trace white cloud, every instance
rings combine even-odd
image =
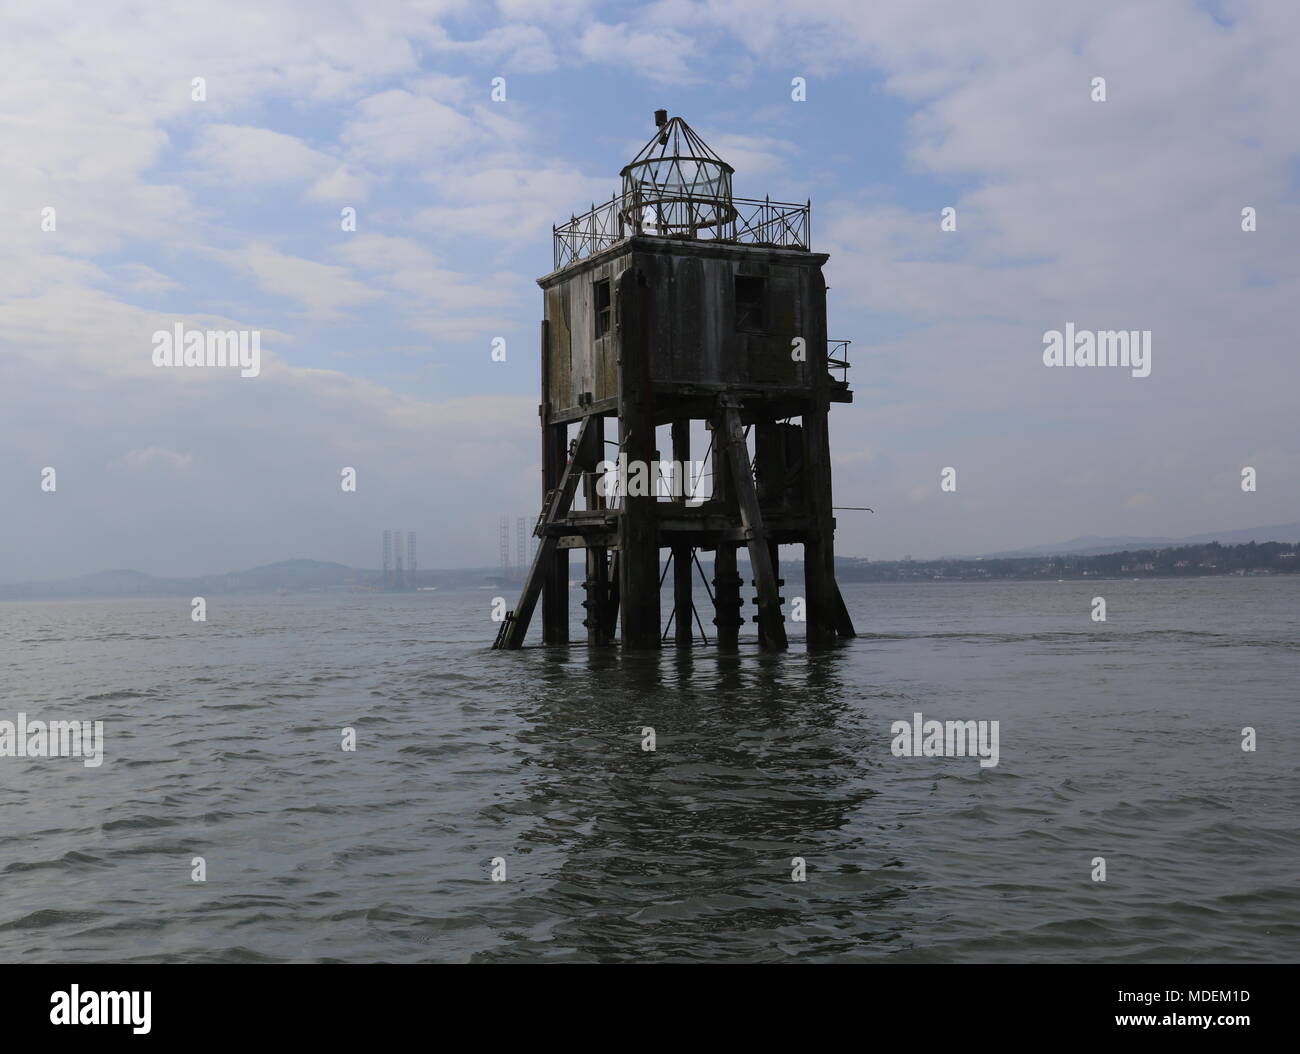
[[[368,199],[368,186],[366,180],[354,172],[347,165],[341,165],[319,179],[307,190],[306,199],[311,200],[338,202],[362,202]]]
[[[432,336],[443,342],[478,340],[515,329],[511,316],[521,289],[529,289],[531,283],[522,276],[504,272],[468,274],[448,266],[445,261],[411,238],[364,233],[351,239],[338,248],[334,255],[359,271],[367,272],[373,284],[386,289],[405,325],[415,332]]]
[[[181,288],[180,283],[150,266],[137,263],[119,265],[114,272],[117,279],[124,287],[134,292],[150,294],[157,294]]]
[[[552,225],[568,217],[573,210],[585,211],[591,201],[603,202],[618,185],[617,176],[589,178],[571,164],[556,160],[530,159],[507,155],[482,157],[460,164],[450,165],[428,175],[429,184],[438,192],[444,203],[419,209],[411,221],[418,229],[513,245],[524,243],[536,245],[548,238]]]
[[[694,36],[672,29],[643,29],[626,23],[612,24],[595,22],[588,25],[577,42],[577,51],[587,61],[619,66],[660,82],[690,85],[704,78],[692,69],[692,61],[699,52]]]
[[[208,178],[240,184],[312,181],[337,166],[338,162],[328,155],[310,147],[299,138],[264,128],[223,124],[204,126],[199,133],[197,143],[190,153],[190,159],[200,166]]]
[[[211,254],[232,270],[241,271],[252,277],[264,292],[294,300],[313,312],[326,317],[337,315],[346,308],[376,300],[382,294],[350,276],[347,269],[283,253],[263,243],[252,243],[238,251],[215,251]]]
[[[514,22],[549,23],[560,25],[568,25],[574,22],[589,19],[595,6],[592,0],[497,0],[496,6],[504,19]]]
[[[416,95],[406,90],[392,89],[368,97],[355,106],[355,114],[339,136],[352,158],[367,165],[426,164],[463,153],[482,138],[482,128],[459,110],[437,99]]]
[[[158,468],[173,472],[183,472],[189,470],[193,463],[193,456],[189,453],[183,453],[155,446],[132,450],[109,462],[112,469],[146,469],[150,470]]]
[[[746,196],[746,189],[752,178],[778,173],[787,173],[800,152],[799,147],[794,142],[769,136],[747,135],[731,132],[724,132],[704,138],[712,150],[736,170],[733,189],[739,196]]]
[[[478,39],[466,41],[458,41],[447,38],[435,46],[435,50],[462,54],[493,63],[499,73],[533,74],[550,72],[556,68],[557,62],[549,37],[535,25],[509,24],[491,29]]]

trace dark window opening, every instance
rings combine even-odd
[[[762,331],[764,327],[765,280],[759,277],[735,275],[735,295],[736,327],[737,331]]]
[[[594,338],[602,338],[610,330],[611,302],[610,283],[608,279],[594,283]]]

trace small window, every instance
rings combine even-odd
[[[607,334],[610,328],[610,310],[611,300],[609,279],[595,282],[593,299],[594,309],[594,336],[598,339]]]
[[[737,331],[760,332],[764,330],[764,320],[765,280],[759,277],[735,275],[735,318]]]

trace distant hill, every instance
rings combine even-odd
[[[108,589],[129,588],[146,586],[157,581],[153,576],[133,570],[123,569],[93,573],[75,580],[92,587]]]
[[[0,585],[0,600],[155,596],[198,596],[244,594],[364,591],[378,590],[382,584],[382,573],[376,569],[352,568],[339,563],[307,559],[288,559],[236,572],[187,578],[159,577],[128,569],[99,572],[62,580],[27,581]],[[496,569],[473,568],[461,570],[418,570],[415,584],[422,588],[476,588],[492,582],[501,582]],[[513,583],[503,588],[516,588]]]
[[[380,570],[353,568],[338,563],[306,559],[288,559],[237,572],[188,578],[158,577],[130,569],[109,570],[62,580],[29,581],[0,585],[0,600],[154,596],[185,596],[378,590],[383,583]],[[947,557],[945,561],[993,561],[1055,556],[1085,557],[1219,542],[1225,546],[1272,542],[1300,544],[1300,522],[1281,525],[1207,533],[1178,539],[1128,536],[1085,536],[1064,542],[973,557]],[[419,588],[477,588],[489,585],[508,593],[518,588],[518,575],[504,581],[496,568],[471,568],[459,570],[421,570],[415,575]],[[862,568],[871,563],[870,576],[875,576],[882,563],[840,556],[836,563],[847,569],[848,581],[863,573]],[[803,573],[799,560],[782,563],[793,575]],[[1006,574],[1017,576],[1025,572],[1022,568],[1007,568]],[[991,573],[987,564],[978,570],[982,577]],[[907,575],[921,578],[912,567]],[[894,561],[901,566],[910,566],[910,561]]]
[[[312,560],[288,560],[235,573],[183,578],[158,577],[128,569],[99,572],[63,580],[29,581],[0,585],[0,599],[48,599],[83,597],[111,597],[227,594],[287,591],[315,591],[346,588],[355,582],[368,584],[371,578],[378,579],[378,572],[354,571],[344,565]]]
[[[1023,557],[1045,555],[1098,555],[1129,550],[1147,549],[1218,542],[1224,545],[1271,542],[1300,543],[1300,522],[1287,524],[1212,532],[1178,538],[1142,536],[1085,536],[1058,543],[1000,552],[984,555],[990,559]]]
[[[347,585],[354,573],[353,569],[343,564],[306,559],[291,559],[260,566],[233,575],[246,586],[276,589],[310,589]]]

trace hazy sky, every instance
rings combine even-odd
[[[1300,303],[1300,4],[918,0],[616,4],[571,1],[138,4],[6,0],[0,33],[0,581],[127,567],[164,575],[216,572],[299,556],[377,567],[382,527],[418,530],[423,567],[496,564],[498,516],[537,515],[539,276],[551,270],[550,226],[616,189],[619,169],[651,134],[654,108],[683,116],[735,169],[738,195],[813,201],[813,248],[828,252],[830,334],[853,339],[855,404],[832,411],[836,503],[876,509],[840,515],[839,553],[879,558],[984,552],[1090,534],[1182,535],[1300,519],[1297,314]],[[153,367],[151,334],[177,324],[262,331],[262,375]],[[1152,331],[1152,373],[1045,367],[1042,334],[1070,322],[1082,329]],[[358,469],[356,494],[339,488],[344,465]],[[1242,467],[1258,470],[1258,491],[1241,491]],[[939,490],[945,466],[957,468],[957,492]],[[507,362],[490,361],[493,338],[507,339]],[[791,100],[791,78],[806,78],[807,101]],[[940,230],[940,211],[956,208],[957,231]],[[57,469],[57,491],[41,491],[43,467]],[[356,208],[357,231],[341,230],[342,208]],[[1258,230],[1242,231],[1242,208],[1256,209]],[[1106,102],[1093,102],[1093,77],[1106,78]],[[494,77],[505,78],[506,100],[490,99]]]

